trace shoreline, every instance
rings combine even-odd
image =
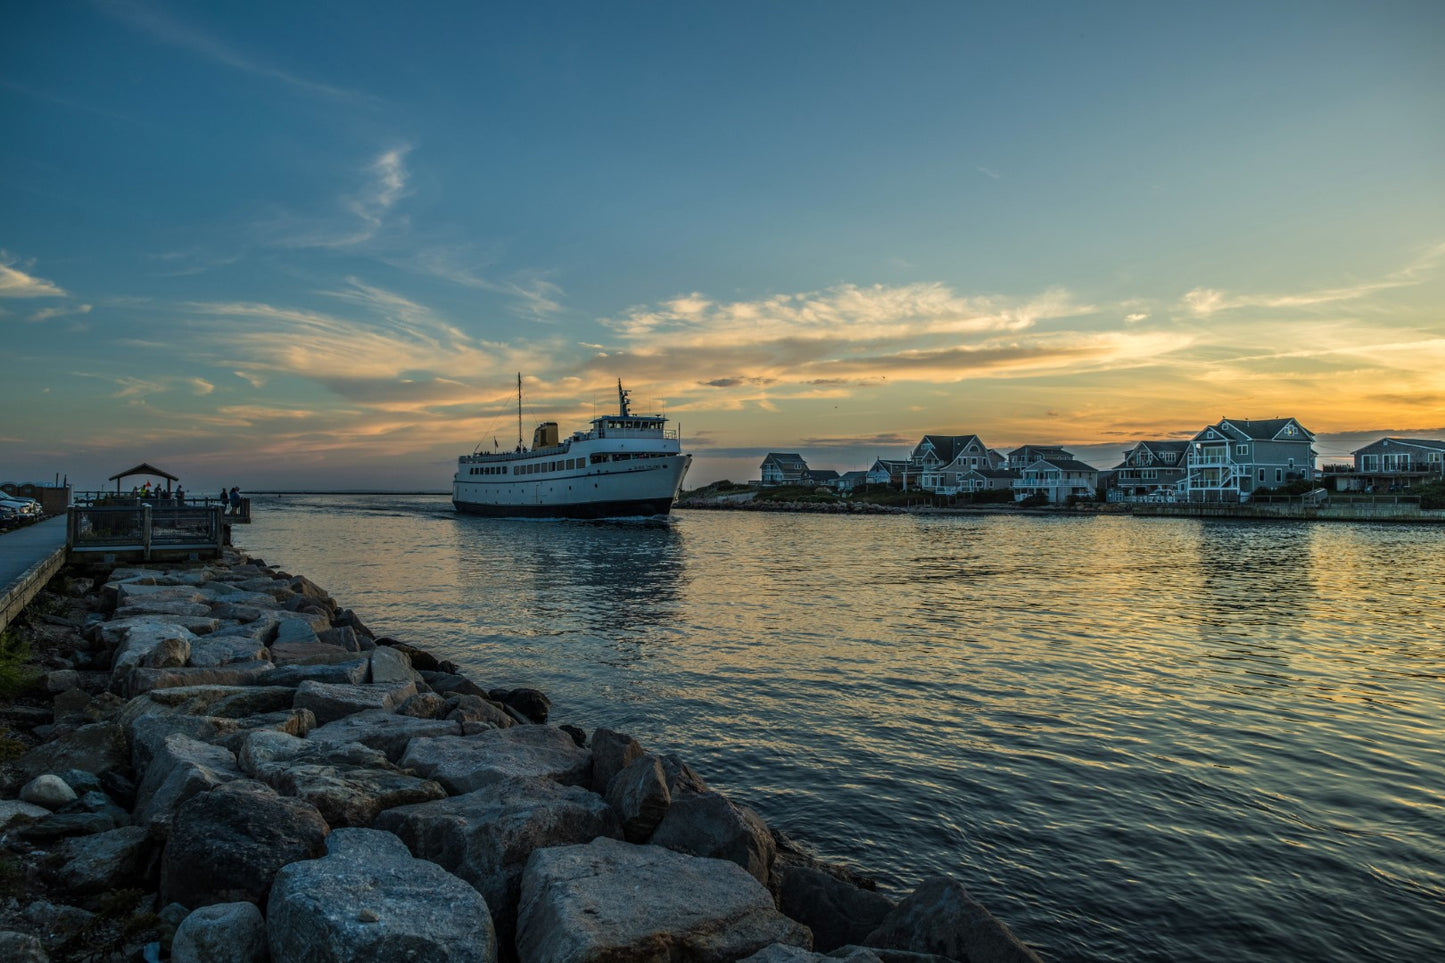
[[[995,515],[1039,517],[1126,516],[1141,518],[1183,518],[1255,521],[1358,522],[1396,524],[1445,525],[1445,510],[1390,511],[1348,506],[1234,505],[1174,503],[1158,504],[1081,503],[1073,506],[1038,506],[1022,507],[1001,503],[960,506],[889,506],[870,503],[832,502],[757,501],[750,498],[721,497],[680,499],[673,507],[680,510],[778,512],[844,515],[896,514],[950,516]]]
[[[357,959],[382,936],[419,940],[451,959],[564,960],[627,953],[642,930],[687,959],[814,960],[824,951],[857,961],[904,959],[911,952],[978,961],[1038,959],[953,879],[936,876],[896,903],[847,867],[821,862],[705,781],[675,754],[650,752],[624,733],[550,723],[546,694],[527,688],[484,687],[419,646],[378,634],[305,578],[227,548],[219,561],[140,565],[67,564],[17,621],[46,670],[27,696],[0,705],[7,754],[0,791],[0,831],[16,869],[0,921],[0,946],[35,959],[131,959],[150,951],[159,959],[207,959],[200,946],[253,947],[252,960],[316,959],[303,934],[324,931]],[[346,888],[320,907],[305,894],[338,878],[367,883],[367,899]],[[698,897],[685,912],[670,895],[682,879]],[[460,931],[437,918],[470,919]],[[403,882],[425,878],[425,894]]]

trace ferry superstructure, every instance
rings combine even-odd
[[[591,428],[560,439],[557,422],[543,422],[535,428],[530,449],[520,444],[520,379],[519,375],[519,443],[514,451],[477,452],[459,457],[453,488],[453,503],[456,511],[498,517],[528,517],[593,519],[665,515],[670,512],[693,456],[681,451],[679,429],[667,427],[667,417],[632,413],[628,393],[618,381],[618,412],[592,419]]]

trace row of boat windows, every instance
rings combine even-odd
[[[572,470],[583,468],[588,464],[588,459],[578,457],[529,464],[472,466],[469,470],[469,475],[528,475],[545,472]],[[625,461],[644,458],[669,457],[662,453],[617,453],[613,454],[595,454],[590,457],[591,464]]]

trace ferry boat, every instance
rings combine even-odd
[[[618,412],[592,419],[591,428],[560,439],[557,422],[544,422],[535,427],[531,448],[521,445],[521,379],[518,375],[518,444],[514,451],[477,452],[459,457],[453,488],[453,503],[456,511],[496,517],[575,518],[592,519],[667,515],[675,500],[693,456],[680,451],[680,430],[667,427],[667,417],[632,413],[628,393],[618,381]]]

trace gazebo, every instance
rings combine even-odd
[[[168,496],[171,492],[171,483],[180,481],[178,477],[146,463],[142,463],[126,471],[110,476],[109,480],[116,481],[116,493],[121,494],[121,480],[130,476],[143,475],[164,478],[166,482],[166,492]]]

